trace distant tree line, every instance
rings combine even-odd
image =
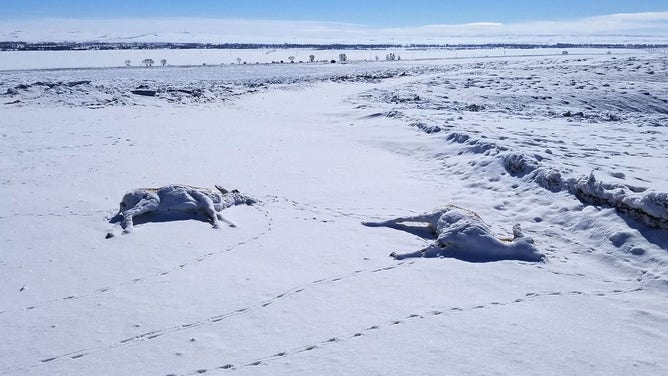
[[[52,51],[75,50],[132,50],[155,49],[294,49],[343,50],[357,50],[403,48],[413,49],[426,48],[464,48],[468,49],[511,48],[521,49],[532,48],[621,48],[634,49],[657,48],[668,48],[668,44],[573,44],[567,43],[545,44],[524,44],[502,43],[472,44],[408,44],[404,45],[392,44],[267,44],[239,43],[224,43],[220,44],[202,43],[143,43],[139,42],[127,43],[92,42],[32,42],[0,41],[0,51]]]

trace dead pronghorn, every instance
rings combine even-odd
[[[253,199],[240,193],[236,190],[229,191],[216,184],[217,191],[184,185],[169,185],[159,188],[142,188],[133,190],[126,193],[121,200],[119,211],[116,217],[121,217],[116,226],[107,234],[106,238],[114,237],[114,228],[122,227],[125,234],[133,231],[133,218],[147,213],[166,214],[185,214],[196,215],[201,212],[210,220],[214,228],[219,228],[219,221],[225,222],[232,227],[236,227],[233,223],[225,219],[220,212],[229,207],[244,204],[250,205],[256,202]]]
[[[447,205],[423,214],[376,222],[363,222],[364,225],[372,227],[386,227],[415,232],[418,227],[406,225],[403,223],[425,223],[432,234],[436,236],[435,242],[427,247],[418,251],[400,254],[393,252],[389,255],[398,259],[412,257],[452,257],[468,261],[483,262],[510,259],[528,261],[541,261],[543,257],[534,245],[532,239],[523,236],[520,226],[516,224],[513,228],[513,239],[499,239],[494,236],[489,228],[476,213],[453,205]]]

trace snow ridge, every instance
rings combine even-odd
[[[371,83],[394,77],[419,74],[430,71],[438,71],[437,67],[383,67],[376,69],[355,64],[317,67],[311,66],[294,66],[289,69],[264,64],[256,66],[183,67],[159,67],[147,69],[130,69],[114,68],[31,71],[19,72],[0,72],[0,79],[7,75],[7,80],[0,80],[0,100],[5,105],[21,106],[34,105],[46,105],[85,106],[93,108],[122,105],[159,105],[163,100],[169,103],[186,104],[211,103],[227,101],[244,94],[248,94],[274,87],[295,87],[326,81],[341,83]],[[180,72],[187,73],[194,71],[194,76],[200,75],[202,79],[173,80],[169,77]],[[125,79],[108,80],[108,74],[121,73]],[[62,80],[63,76],[70,76],[72,80]],[[295,74],[287,74],[293,69]]]

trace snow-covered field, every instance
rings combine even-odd
[[[635,50],[619,48],[536,48],[532,49],[510,48],[399,48],[377,49],[315,49],[311,48],[273,49],[160,49],[114,50],[26,51],[0,51],[0,70],[52,69],[75,68],[128,67],[125,62],[129,60],[129,67],[142,67],[144,59],[152,59],[157,67],[164,58],[166,65],[178,66],[237,64],[255,64],[290,63],[290,56],[294,57],[294,63],[308,63],[312,54],[315,62],[339,61],[339,54],[345,54],[348,61],[386,61],[388,54],[393,54],[400,60],[454,59],[538,55],[561,55],[564,51],[577,55],[603,55],[609,52],[618,55],[633,55]],[[666,54],[666,49],[657,48],[647,50],[658,54]]]
[[[668,59],[665,54],[636,51],[629,53],[480,57],[438,60],[328,64],[221,65],[0,71],[0,316],[0,375],[125,375],[240,374],[555,375],[668,374],[668,168]],[[368,227],[361,224],[417,215],[449,203],[474,212],[468,218],[497,237],[511,240],[515,223],[543,256],[540,262],[516,261],[480,246],[473,263],[464,249],[432,258],[408,257],[396,261],[389,253],[408,254],[437,243],[427,228],[411,226]],[[177,183],[212,188],[217,184],[253,197],[258,203],[227,208],[222,214],[238,226],[213,229],[203,215],[172,217],[151,214],[136,220],[134,232],[105,239],[125,191]],[[457,239],[472,241],[467,226]]]

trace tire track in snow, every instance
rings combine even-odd
[[[565,296],[600,297],[633,293],[644,290],[642,284],[636,287],[625,290],[616,289],[607,291],[595,290],[591,292],[585,292],[577,290],[537,292],[529,292],[520,297],[503,302],[497,301],[465,307],[455,306],[445,308],[441,310],[430,310],[419,313],[411,313],[395,319],[376,324],[354,332],[350,332],[340,336],[333,336],[323,340],[306,345],[278,351],[271,355],[254,358],[250,360],[236,362],[229,362],[208,368],[200,368],[181,375],[187,376],[226,371],[232,371],[264,365],[269,365],[274,361],[303,353],[325,348],[334,344],[354,340],[361,339],[365,336],[370,335],[381,330],[400,325],[441,317],[447,317],[451,315],[483,309],[487,309],[531,302],[538,299]],[[176,372],[167,376],[178,376]]]
[[[266,220],[266,224],[263,231],[236,243],[222,250],[209,252],[189,261],[158,272],[143,276],[134,278],[130,280],[99,288],[83,294],[75,294],[43,301],[18,309],[8,309],[0,311],[0,318],[7,313],[18,313],[30,311],[54,304],[89,298],[115,290],[119,288],[136,285],[150,280],[163,277],[175,272],[194,266],[214,256],[230,252],[241,246],[245,245],[258,240],[273,230],[273,220],[268,210],[256,206],[255,208],[263,214]]]
[[[116,341],[106,345],[86,348],[75,351],[40,359],[38,363],[31,365],[30,368],[35,368],[47,365],[55,361],[67,359],[76,360],[86,356],[122,347],[142,343],[169,334],[200,327],[214,325],[227,319],[262,309],[287,298],[297,295],[311,288],[335,283],[362,275],[389,271],[414,264],[414,260],[409,262],[400,262],[392,265],[379,267],[371,269],[361,269],[340,275],[319,279],[291,288],[280,293],[271,298],[240,308],[231,310],[196,321],[175,325],[160,329],[154,330]]]

